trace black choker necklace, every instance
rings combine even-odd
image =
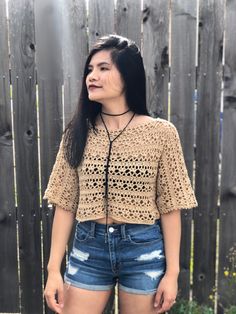
[[[130,111],[130,109],[129,109],[123,113],[119,114],[112,114],[106,113],[101,111],[101,113],[106,115],[113,116],[119,116],[124,114]]]

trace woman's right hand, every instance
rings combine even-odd
[[[44,294],[47,304],[51,310],[55,311],[57,313],[62,313],[62,309],[64,305],[64,299],[63,284],[63,280],[61,275],[60,272],[54,272],[50,271],[49,273],[48,271],[48,277],[46,285],[44,292]],[[57,301],[56,298],[56,293],[57,295]]]

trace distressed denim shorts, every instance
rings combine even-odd
[[[153,225],[137,224],[112,224],[108,225],[108,235],[106,239],[105,235],[106,225],[90,221],[77,223],[73,245],[66,268],[64,279],[67,284],[77,287],[90,290],[111,290],[117,281],[119,289],[129,293],[142,294],[153,294],[155,293],[159,283],[165,272],[166,266],[166,261],[164,252],[163,238],[159,219]]]

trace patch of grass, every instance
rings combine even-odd
[[[231,306],[230,308],[225,310],[225,314],[236,314],[236,306]]]
[[[203,305],[198,305],[197,302],[193,301],[183,300],[185,299],[179,299],[176,303],[171,309],[168,313],[171,314],[213,314],[214,312],[213,308]],[[234,313],[229,313],[232,314]]]

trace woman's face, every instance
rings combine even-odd
[[[88,96],[90,100],[102,103],[122,97],[124,97],[124,86],[123,81],[119,72],[115,64],[111,61],[110,51],[103,50],[96,53],[92,58],[88,67],[88,74],[86,78],[86,84],[88,92]]]

